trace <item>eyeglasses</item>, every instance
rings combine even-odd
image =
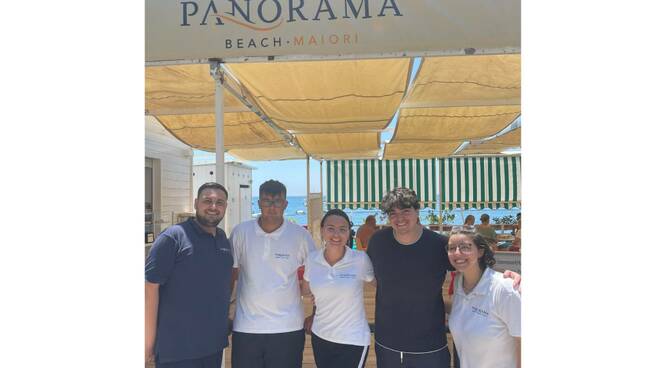
[[[210,199],[202,199],[201,202],[204,205],[209,207],[214,205],[217,207],[225,207],[226,205],[226,201],[222,200],[214,201]]]
[[[285,200],[279,199],[275,200],[259,199],[259,204],[264,207],[273,207],[279,208],[283,207]]]
[[[457,249],[458,249],[460,253],[464,254],[468,254],[472,252],[473,249],[472,244],[466,243],[460,243],[462,244],[447,246],[447,249],[446,247],[448,253],[451,254],[455,253]]]

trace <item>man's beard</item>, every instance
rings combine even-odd
[[[211,227],[217,227],[218,224],[222,221],[222,217],[218,217],[218,219],[212,219],[208,217],[203,215],[198,212],[196,215],[196,218],[199,223],[204,226]]]

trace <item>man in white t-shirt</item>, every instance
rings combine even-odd
[[[304,314],[297,274],[298,268],[303,265],[309,253],[315,249],[313,239],[305,229],[295,224],[285,221],[283,215],[288,203],[286,199],[286,187],[278,181],[270,180],[261,185],[259,191],[259,206],[262,212],[258,219],[244,222],[235,227],[230,238],[234,259],[234,270],[238,277],[236,311],[233,326],[232,349],[232,368],[301,368],[305,337],[303,328]]]

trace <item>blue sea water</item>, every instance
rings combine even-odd
[[[474,216],[478,225],[479,219],[482,213],[487,213],[491,219],[491,223],[494,223],[493,219],[497,217],[511,216],[515,217],[520,212],[520,208],[508,209],[501,208],[496,210],[486,209],[476,209],[464,210],[458,209],[448,212],[455,215],[454,221],[447,221],[444,223],[459,225],[464,223],[464,218],[470,214]],[[307,225],[307,211],[305,203],[306,196],[289,196],[287,199],[289,202],[284,214],[285,218],[300,225]],[[347,209],[343,209],[350,217],[355,229],[364,223],[365,218],[369,215],[375,215],[378,224],[385,224],[387,220],[380,210],[374,209],[370,210],[360,209]],[[423,225],[429,223],[427,217],[432,210],[430,209],[420,209],[420,219]],[[252,212],[254,218],[260,213],[257,201],[259,197],[252,197]],[[434,214],[438,214],[437,209]]]

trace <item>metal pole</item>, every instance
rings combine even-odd
[[[224,74],[220,67],[221,63],[217,61],[212,61],[210,67],[210,73],[215,81],[215,125],[216,135],[215,139],[216,155],[216,182],[223,185],[225,184],[224,161],[224,90],[223,86],[224,80]]]
[[[307,203],[306,207],[307,217],[307,227],[308,231],[312,232],[311,224],[310,209],[310,158],[308,154],[307,157],[306,162],[307,184]]]
[[[221,63],[217,61],[211,61],[210,66],[210,73],[215,82],[215,123],[216,137],[215,141],[216,155],[216,160],[215,181],[224,186],[225,184],[224,159],[224,90],[223,86],[224,80],[224,74],[221,68]],[[224,218],[218,226],[227,231],[227,224]],[[226,350],[224,350],[222,355],[221,368],[225,368],[225,361],[224,354]]]
[[[321,203],[322,213],[323,211],[323,161],[321,160],[319,160],[320,168],[320,189]]]
[[[217,61],[212,61],[210,67],[210,73],[215,81],[215,125],[216,137],[215,141],[216,155],[216,160],[215,181],[225,187],[224,142],[224,90],[223,86],[224,80],[224,73],[221,68],[221,63]],[[225,216],[218,226],[228,232],[228,223]],[[231,203],[230,198],[227,198],[229,203]],[[221,366],[224,367],[224,359]],[[231,197],[231,192],[229,188],[226,189],[230,192]],[[234,197],[238,194],[234,193]]]

